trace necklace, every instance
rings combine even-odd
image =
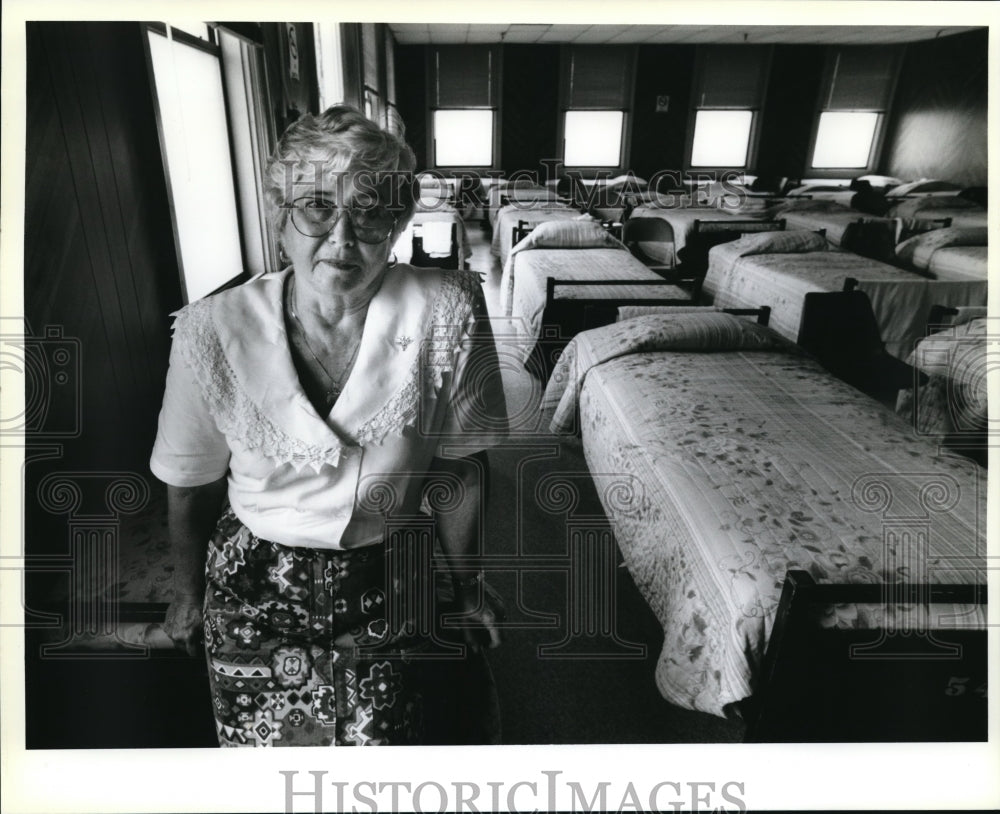
[[[292,277],[288,297],[288,311],[297,327],[306,350],[327,379],[329,384],[324,395],[324,403],[327,408],[331,408],[342,392],[344,381],[352,369],[360,349],[361,335],[355,341],[353,351],[340,376],[336,378],[332,375],[312,348],[307,331],[298,316],[294,304],[294,277]]]

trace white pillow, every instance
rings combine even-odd
[[[829,246],[824,236],[816,232],[807,230],[785,230],[745,234],[729,245],[739,250],[739,256],[747,256],[763,254],[786,253],[802,253],[828,250]]]
[[[623,244],[612,235],[597,222],[591,219],[587,220],[547,220],[537,225],[518,246],[519,249],[536,248],[623,248]]]
[[[945,194],[958,192],[961,188],[953,183],[939,180],[923,178],[919,180],[899,185],[886,193],[886,197],[898,197],[915,194]]]

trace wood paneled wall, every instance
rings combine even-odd
[[[638,176],[649,179],[656,172],[665,169],[678,170],[684,166],[686,138],[695,55],[695,46],[675,45],[640,46],[638,56],[634,102],[630,166]],[[670,96],[667,112],[656,112],[656,96]]]
[[[270,88],[272,111],[279,136],[289,124],[306,113],[318,113],[318,91],[313,26],[309,23],[294,23],[298,75],[294,78],[289,71],[291,62],[288,23],[261,23],[260,34],[263,44]],[[360,105],[360,101],[351,101]]]
[[[797,178],[803,175],[810,157],[808,153],[813,128],[816,118],[816,104],[821,82],[826,52],[824,48],[810,45],[788,45],[774,48],[768,87],[758,143],[757,174],[764,176]]]
[[[27,116],[25,246],[25,313],[33,333],[40,334],[53,325],[79,344],[81,435],[63,442],[63,455],[52,467],[92,471],[112,469],[146,473],[163,387],[170,342],[169,313],[181,305],[179,279],[159,145],[140,28],[136,23],[29,23],[27,26]],[[57,412],[72,406],[58,404]]]
[[[964,186],[987,185],[987,31],[969,32],[941,39],[911,44],[906,51],[884,150],[883,172],[907,179],[930,177],[953,181]]]
[[[407,142],[415,152],[418,171],[428,169],[428,147],[426,133],[427,123],[425,63],[426,59],[426,48],[421,45],[396,45],[395,56],[397,104],[400,115],[405,125],[405,137]]]
[[[501,157],[501,169],[508,174],[521,170],[537,172],[545,181],[545,167],[539,163],[544,159],[557,159],[561,152],[557,143],[557,116],[553,114],[558,105],[558,93],[560,49],[558,45],[507,45],[502,48]]]

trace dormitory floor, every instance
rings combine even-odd
[[[567,628],[567,575],[548,572],[525,574],[518,589],[515,573],[490,573],[490,580],[507,600],[510,625],[501,648],[489,654],[500,698],[504,742],[512,744],[565,743],[642,743],[735,742],[743,739],[743,724],[679,708],[666,702],[655,687],[654,669],[662,643],[662,631],[622,564],[615,568],[615,596],[610,611],[611,626],[619,643],[598,637],[589,642],[577,640],[565,649],[589,654],[581,659],[539,655],[538,648],[558,643]],[[487,522],[487,544],[491,554],[515,552],[519,534],[522,553],[558,555],[568,549],[565,516],[546,513],[534,499],[536,483],[556,471],[578,488],[579,499],[573,518],[592,517],[594,526],[607,523],[589,478],[580,443],[575,437],[539,436],[526,445],[491,451],[492,486]],[[490,253],[490,236],[478,220],[466,219],[467,234],[472,253],[468,267],[485,275],[484,288],[495,334],[509,329],[497,312],[501,263]],[[522,368],[501,364],[509,412],[524,416],[536,409],[542,387]],[[537,614],[559,614],[559,627],[519,625]],[[554,457],[527,462],[529,455],[546,454],[546,447]]]

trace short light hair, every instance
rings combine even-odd
[[[413,172],[417,163],[413,151],[402,138],[380,127],[350,105],[334,105],[318,116],[308,114],[298,119],[286,129],[269,161],[265,174],[265,197],[271,222],[279,233],[284,229],[288,215],[287,205],[295,198],[294,187],[315,181],[318,174],[399,173],[398,200],[391,201],[397,212],[396,234],[402,231],[412,216],[415,206]]]

